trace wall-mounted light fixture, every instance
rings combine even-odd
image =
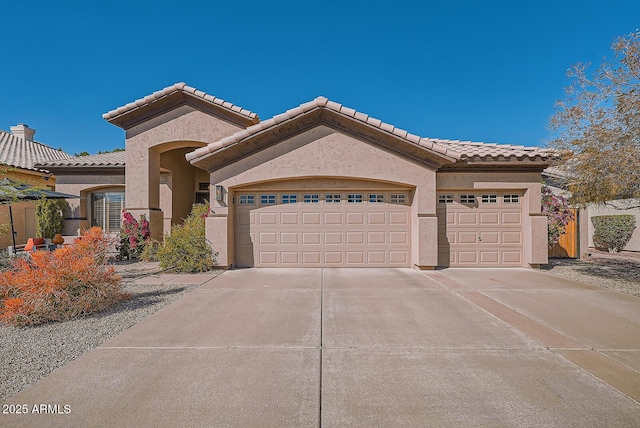
[[[215,185],[215,200],[219,202],[225,201],[224,200],[224,190],[223,186],[219,185]]]

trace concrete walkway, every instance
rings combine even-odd
[[[499,426],[618,427],[640,426],[640,299],[522,269],[448,270],[423,273],[408,269],[251,269],[226,272],[215,278],[157,276],[157,281],[200,281],[204,285],[10,399],[7,404],[27,404],[28,415],[0,415],[0,426],[33,426],[88,427],[97,426],[292,427]],[[61,414],[37,414],[32,409],[43,404]]]

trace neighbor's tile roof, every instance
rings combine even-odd
[[[537,147],[530,147],[519,145],[502,144],[454,140],[438,139],[428,139],[438,144],[461,153],[461,160],[488,160],[509,159],[514,158],[520,160],[527,158],[537,158],[545,159],[550,156],[547,150]]]
[[[545,159],[545,152],[540,148],[465,141],[428,138],[423,138],[384,122],[330,100],[324,97],[318,97],[312,101],[308,102],[274,117],[247,128],[219,141],[195,150],[187,155],[187,160],[192,161],[237,143],[250,136],[272,127],[276,126],[280,123],[303,114],[315,108],[326,108],[365,123],[403,139],[411,143],[438,153],[454,160],[494,160],[534,158]]]
[[[34,168],[35,165],[48,160],[62,160],[72,157],[63,151],[55,149],[38,142],[30,141],[24,139],[16,136],[9,132],[0,130],[0,163],[21,168],[39,171],[43,171],[43,168]]]
[[[125,167],[126,156],[124,151],[115,152],[107,153],[83,156],[71,157],[63,159],[38,163],[45,168],[50,167]]]
[[[215,97],[188,85],[184,82],[180,82],[153,93],[145,97],[132,102],[103,114],[104,119],[109,120],[129,112],[151,104],[163,98],[176,92],[181,92],[208,102],[222,107],[253,120],[258,118],[257,114],[242,108],[220,98]]]

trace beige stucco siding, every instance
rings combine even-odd
[[[127,186],[126,197],[126,208],[137,217],[144,213],[151,221],[151,233],[154,238],[160,239],[169,226],[187,215],[194,200],[195,193],[194,184],[194,168],[185,161],[184,154],[196,148],[216,141],[241,129],[240,126],[185,105],[150,119],[126,130],[126,177]],[[163,207],[167,207],[168,186],[174,186],[172,191],[171,214],[163,213]],[[166,176],[160,182],[160,171],[163,166],[167,169],[173,169],[173,174],[169,181]],[[165,155],[171,151],[176,151],[171,155]]]
[[[63,235],[78,235],[81,231],[90,227],[89,213],[90,209],[90,197],[92,192],[124,191],[125,181],[124,175],[116,174],[75,174],[71,175],[59,174],[56,183],[56,191],[79,196],[79,198],[66,199],[67,207],[64,212],[65,220],[64,224]]]

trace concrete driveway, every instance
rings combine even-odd
[[[96,426],[292,427],[499,426],[618,427],[640,426],[640,299],[522,269],[474,269],[419,272],[409,269],[249,269],[226,272],[10,399],[4,404],[27,405],[28,415],[0,415],[0,426]],[[43,404],[60,414],[34,414],[32,406]]]

